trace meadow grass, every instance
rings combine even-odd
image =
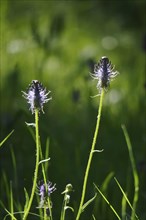
[[[35,116],[36,120],[36,126],[35,124],[36,132],[36,147],[39,147],[36,151],[36,160],[37,172],[35,168],[34,177],[31,195],[29,196],[26,189],[24,188],[26,202],[24,210],[19,211],[14,211],[14,197],[12,189],[12,184],[11,180],[9,185],[8,183],[9,181],[7,178],[5,172],[3,175],[3,180],[5,183],[7,195],[9,198],[9,210],[5,207],[2,201],[1,202],[2,207],[6,210],[7,213],[4,219],[7,219],[9,215],[12,220],[17,220],[17,214],[21,215],[22,219],[27,219],[29,215],[35,216],[41,219],[47,220],[48,219],[53,220],[51,201],[50,197],[47,197],[47,202],[46,207],[39,208],[39,215],[30,211],[33,199],[36,189],[38,174],[39,164],[42,168],[41,171],[43,175],[43,179],[46,187],[47,185],[47,177],[46,175],[48,171],[48,161],[50,160],[49,155],[49,138],[46,143],[46,148],[45,157],[43,157],[41,147],[39,135],[38,124],[38,113],[37,111]],[[139,179],[136,168],[132,148],[126,127],[123,125],[122,127],[127,145],[128,150],[132,168],[134,180],[134,191],[133,202],[131,203],[128,198],[125,191],[121,186],[117,179],[114,177],[115,181],[123,195],[122,204],[121,209],[124,210],[120,216],[104,194],[102,194],[106,192],[109,183],[114,176],[113,172],[109,174],[105,180],[101,189],[94,183],[95,188],[100,195],[110,208],[111,210],[119,220],[126,219],[125,212],[126,214],[125,208],[126,210],[126,202],[132,210],[131,214],[131,218],[127,217],[127,218],[132,220],[139,219],[136,213],[136,207],[138,200]],[[85,204],[84,201],[85,195],[87,182],[93,154],[99,151],[94,150],[100,122],[99,118],[101,117],[101,112],[102,106],[100,106],[98,113],[96,127],[92,145],[85,174],[83,185],[83,190],[81,195],[82,197],[80,203],[79,210],[78,210],[76,219],[80,219],[81,214],[88,206],[92,202],[97,203],[94,209],[94,213],[96,213],[95,209],[98,209],[98,201],[96,198],[97,193],[92,199],[89,199]],[[72,185],[68,184],[63,192],[64,196],[60,218],[60,220],[65,220],[66,209],[71,209],[74,213],[74,209],[68,205],[70,199],[70,195],[69,195],[72,190]],[[18,169],[15,163],[15,157],[12,151],[13,163],[14,169]],[[10,136],[13,132],[13,131],[1,142],[1,146]],[[92,218],[98,220],[93,213]],[[47,214],[46,209],[49,209],[49,217]],[[101,100],[102,102],[103,95],[102,93]],[[21,204],[19,209],[23,208]],[[32,130],[32,136],[34,136]],[[37,159],[40,157],[41,160]],[[39,203],[39,197],[38,200]]]
[[[6,194],[8,198],[8,207],[6,207],[1,200],[1,206],[7,213],[4,218],[4,220],[10,218],[11,220],[15,220],[20,219],[24,220],[28,219],[32,216],[38,219],[53,220],[53,212],[56,212],[53,209],[53,204],[55,201],[52,202],[51,198],[51,194],[56,190],[56,184],[52,184],[49,180],[49,169],[48,162],[52,156],[49,153],[49,139],[47,139],[46,144],[46,151],[44,157],[41,146],[41,141],[39,129],[39,119],[41,116],[41,110],[43,113],[43,105],[51,99],[47,97],[50,92],[47,93],[41,84],[35,79],[29,87],[27,94],[23,92],[24,96],[27,100],[30,105],[30,109],[35,116],[35,123],[27,123],[28,128],[35,142],[36,146],[36,152],[35,156],[36,158],[33,181],[30,196],[27,190],[24,185],[24,194],[25,200],[24,209],[22,204],[15,200],[12,187],[13,183],[7,179],[5,171],[2,178],[5,186]],[[98,187],[94,182],[93,187],[95,189],[95,193],[93,197],[88,199],[85,203],[86,192],[90,189],[87,188],[90,177],[90,171],[92,164],[92,159],[95,154],[104,151],[95,149],[97,139],[100,126],[102,111],[103,103],[106,89],[111,79],[117,75],[113,70],[111,63],[107,63],[107,58],[106,60],[104,56],[101,60],[97,66],[96,64],[96,70],[94,75],[93,75],[95,79],[98,79],[98,88],[100,93],[99,98],[100,99],[99,104],[96,123],[95,130],[91,147],[88,158],[83,181],[80,201],[76,201],[79,205],[77,210],[74,209],[74,207],[70,206],[71,194],[73,190],[72,184],[67,184],[64,191],[62,193],[64,196],[60,213],[60,220],[64,220],[67,219],[67,210],[71,210],[75,219],[78,220],[82,218],[82,213],[87,211],[86,210],[89,206],[94,203],[94,207],[91,216],[87,217],[89,219],[98,220],[99,218],[97,212],[99,204],[99,198],[97,198],[97,194],[101,195],[102,199],[109,207],[111,211],[116,218],[120,220],[129,219],[134,220],[139,218],[136,213],[137,204],[139,196],[139,179],[135,163],[132,147],[128,133],[125,126],[122,126],[128,150],[133,174],[134,182],[134,191],[133,202],[130,202],[127,194],[120,184],[118,180],[114,177],[116,185],[118,186],[123,196],[121,202],[121,214],[117,212],[115,207],[111,204],[106,193],[110,182],[113,178],[114,174],[113,172],[109,173],[104,181],[102,186]],[[11,151],[13,166],[16,176],[17,170],[17,166],[15,158],[15,153]],[[39,211],[38,214],[32,211],[31,211],[33,204],[34,198],[38,202],[38,206],[36,203],[36,207]],[[1,141],[0,146],[4,144],[12,134],[15,135],[14,131],[12,131]],[[127,209],[127,203],[131,209],[131,214],[127,214],[126,207]],[[43,180],[39,180],[39,172],[43,176]],[[108,66],[106,74],[105,71],[104,73],[106,64]],[[101,78],[102,74],[105,74],[103,78]],[[14,210],[17,206],[17,211]],[[103,211],[105,206],[103,205]],[[119,203],[121,201],[116,201]]]

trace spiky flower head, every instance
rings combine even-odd
[[[23,91],[22,90],[23,96],[27,101],[30,106],[30,111],[31,109],[32,115],[35,111],[35,109],[38,109],[39,111],[41,110],[44,114],[43,107],[44,103],[46,103],[53,98],[49,97],[51,98],[48,98],[48,93],[49,95],[50,91],[46,92],[46,88],[43,87],[42,83],[41,83],[37,80],[32,80],[31,84],[29,85],[27,93]]]
[[[39,194],[40,198],[40,203],[38,208],[47,208],[48,206],[48,197],[49,199],[51,195],[56,189],[56,184],[53,185],[49,180],[46,184],[42,181],[40,181],[38,187]]]
[[[115,68],[114,66],[109,59],[105,56],[101,58],[98,63],[94,65],[94,73],[91,74],[91,75],[94,79],[98,79],[98,81],[97,88],[99,89],[99,93],[101,93],[101,89],[104,88],[106,90],[109,85],[110,85],[110,81],[114,79],[119,73],[113,69]]]

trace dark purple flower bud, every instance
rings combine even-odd
[[[95,79],[98,79],[97,89],[98,87],[99,91],[100,93],[102,88],[106,89],[109,85],[111,80],[119,74],[118,72],[114,70],[114,67],[109,59],[105,56],[103,57],[102,57],[98,63],[94,65],[94,73],[90,75]]]
[[[43,107],[44,103],[46,103],[53,98],[50,97],[50,98],[47,97],[50,92],[51,91],[47,92],[46,93],[46,88],[44,88],[42,84],[37,80],[33,80],[29,86],[27,93],[22,91],[23,92],[23,96],[27,101],[29,105],[30,103],[30,109],[32,113],[32,115],[35,111],[35,109],[38,109],[39,111],[41,110],[44,114]]]

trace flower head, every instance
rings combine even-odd
[[[40,203],[38,208],[44,208],[46,207],[47,209],[48,205],[48,201],[47,201],[50,196],[56,189],[56,184],[53,185],[49,180],[46,184],[42,181],[39,183],[38,189],[40,198]]]
[[[41,197],[41,199],[44,199],[45,197],[49,197],[56,189],[55,185],[56,187],[56,184],[52,185],[53,184],[49,181],[45,186],[45,183],[40,184],[39,189],[39,194]]]
[[[51,91],[47,92],[46,93],[46,88],[44,88],[42,84],[37,80],[32,80],[31,84],[29,85],[27,93],[23,91],[22,90],[23,94],[23,96],[27,101],[29,105],[30,103],[30,109],[32,113],[32,115],[35,111],[35,109],[38,109],[39,111],[41,110],[44,114],[43,107],[44,103],[46,103],[51,99],[53,98],[49,97],[51,98],[47,98],[47,97],[50,92]]]
[[[111,80],[119,74],[118,72],[114,70],[114,67],[109,59],[106,56],[102,57],[98,63],[94,65],[94,73],[90,75],[95,79],[99,79],[98,80],[97,88],[99,89],[99,93],[100,93],[102,88],[106,89],[109,85]]]

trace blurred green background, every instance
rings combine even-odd
[[[99,97],[90,98],[98,93],[96,86],[97,82],[90,77],[90,72],[93,72],[94,64],[103,56],[108,56],[120,73],[112,83],[109,90],[105,96],[99,135],[97,142],[97,149],[104,149],[104,151],[94,156],[88,184],[87,199],[91,198],[94,194],[93,181],[100,187],[109,173],[113,171],[125,191],[128,191],[129,197],[132,201],[133,189],[133,180],[127,147],[120,124],[125,124],[128,130],[132,144],[140,180],[140,192],[137,213],[141,220],[146,219],[146,210],[144,206],[146,202],[146,108],[146,80],[145,76],[146,64],[145,58],[146,50],[146,20],[145,13],[146,5],[145,1],[41,1],[7,1],[1,0],[1,36],[0,94],[0,141],[14,128],[14,133],[1,149],[0,153],[1,177],[5,171],[8,181],[12,180],[15,200],[23,206],[24,200],[23,188],[31,189],[35,159],[35,144],[25,122],[34,122],[34,117],[29,110],[21,92],[26,90],[30,82],[34,79],[41,81],[46,88],[51,91],[52,100],[44,106],[45,114],[40,114],[40,132],[43,151],[45,151],[46,141],[49,136],[49,149],[51,158],[48,172],[49,180],[57,184],[57,190],[52,194],[54,219],[59,219],[63,196],[61,194],[67,183],[72,183],[74,190],[71,199],[71,204],[75,209],[75,214],[79,203],[83,177],[94,132],[99,101]],[[97,208],[92,204],[82,216],[82,219],[89,219],[93,210],[96,218],[101,220],[108,219],[116,219],[108,206],[103,212],[101,195],[98,195],[96,203],[100,202]],[[120,215],[121,209],[121,202],[122,196],[113,178],[107,188],[107,197]],[[9,201],[6,191],[6,184],[2,180],[0,198],[7,208]],[[15,155],[17,173],[15,171],[12,151]],[[69,219],[74,219],[73,214],[69,210]],[[34,212],[38,212],[35,208],[38,204],[34,203]],[[131,210],[126,210],[128,216]],[[40,172],[40,179],[43,177]]]

